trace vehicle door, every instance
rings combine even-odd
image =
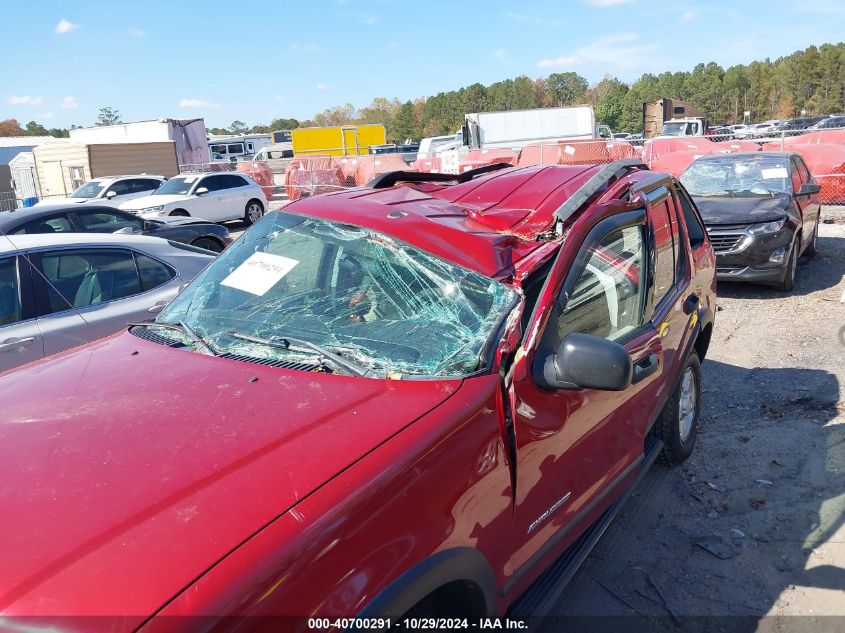
[[[116,210],[112,211],[103,209],[96,210],[74,211],[72,217],[79,231],[89,233],[113,233],[120,231],[136,234],[141,234],[144,229],[144,221],[136,216]]]
[[[664,360],[661,337],[644,313],[650,301],[652,230],[644,208],[607,217],[595,223],[583,239],[563,247],[547,278],[527,327],[523,353],[516,353],[510,397],[516,445],[516,494],[515,535],[519,547],[507,565],[518,577],[552,547],[568,545],[590,521],[624,491],[642,459],[645,434],[667,395],[659,378]],[[619,342],[628,352],[635,367],[633,383],[621,391],[602,391],[594,389],[551,389],[543,386],[543,366],[568,335],[579,332]]]
[[[30,269],[25,256],[15,255],[0,256],[0,372],[4,371],[41,358],[44,354],[43,338],[36,319],[33,304]]]
[[[226,207],[224,202],[225,176],[221,174],[216,174],[203,177],[195,186],[194,191],[204,188],[209,192],[196,197],[190,215],[214,222],[226,221]]]
[[[43,333],[45,354],[51,354],[111,334],[125,327],[127,322],[148,319],[163,308],[176,294],[178,283],[176,272],[170,266],[127,248],[102,248],[70,248],[47,250],[34,254],[33,263],[36,268],[35,283],[36,306],[39,324]]]
[[[132,181],[128,179],[114,181],[102,194],[101,197],[92,201],[98,204],[102,203],[116,207],[123,202],[137,196],[134,196],[132,192]]]
[[[246,179],[239,175],[231,174],[221,175],[224,180],[225,187],[222,191],[223,199],[225,207],[226,220],[239,219],[243,217],[250,193],[249,185]]]
[[[806,184],[814,185],[816,183],[802,159],[795,155],[791,159],[792,184],[795,201],[800,210],[803,219],[802,240],[804,247],[812,242],[814,232],[820,219],[820,193],[800,193],[801,187]]]

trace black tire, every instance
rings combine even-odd
[[[183,209],[176,209],[169,213],[171,214],[168,215],[175,217],[189,217],[189,213]]]
[[[264,206],[258,199],[251,199],[247,204],[245,208],[243,220],[246,226],[250,226],[261,218],[264,213]]]
[[[653,430],[654,435],[663,442],[663,448],[657,460],[670,467],[683,463],[692,452],[697,438],[697,428],[700,412],[701,379],[700,362],[697,354],[694,350],[687,359],[676,387],[654,425]],[[694,397],[694,403],[683,398]]]
[[[784,278],[781,282],[775,284],[775,288],[782,291],[789,291],[793,290],[797,273],[798,252],[801,238],[799,234],[791,247]]]
[[[218,253],[222,252],[224,249],[223,245],[216,240],[212,238],[206,237],[202,237],[193,241],[191,245],[207,250]]]
[[[808,258],[813,258],[817,253],[817,241],[820,219],[819,215],[815,224],[812,238],[805,251],[804,255]]]

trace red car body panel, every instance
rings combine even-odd
[[[532,370],[540,336],[584,239],[602,220],[652,204],[635,192],[670,182],[648,171],[632,171],[597,194],[584,211],[567,219],[562,238],[540,239],[554,224],[554,212],[601,168],[537,166],[496,171],[463,184],[420,183],[304,198],[284,210],[370,228],[521,289],[541,271],[542,290],[531,308],[520,302],[509,318],[488,372],[459,380],[381,380],[301,372],[214,358],[158,345],[125,333],[0,376],[0,502],[1,558],[7,571],[0,577],[0,612],[7,614],[103,614],[128,616],[114,626],[159,632],[197,629],[196,621],[177,616],[204,616],[203,629],[232,616],[349,616],[359,613],[397,580],[439,554],[479,552],[493,584],[491,609],[501,612],[626,490],[636,475],[650,423],[666,401],[684,356],[701,327],[697,315],[714,311],[715,257],[707,241],[693,250],[677,225],[649,226],[658,246],[673,237],[683,245],[688,265],[677,289],[625,346],[634,362],[656,354],[661,370],[623,391],[549,390],[536,386]],[[701,311],[686,315],[681,305],[694,292],[700,297]],[[499,361],[509,358],[511,381],[501,380]],[[46,526],[61,526],[44,539],[31,538]],[[638,269],[625,275],[635,286],[645,278]],[[249,623],[274,630],[274,622],[254,618]]]
[[[124,333],[33,365],[20,373],[7,373],[0,381],[0,401],[4,402],[0,426],[0,560],[4,561],[0,584],[0,611],[6,614],[58,615],[67,613],[149,615],[171,599],[175,588],[183,587],[248,538],[328,480],[457,391],[461,381],[378,381],[265,367],[174,350]],[[109,580],[80,583],[80,578]]]

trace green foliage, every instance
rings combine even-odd
[[[109,107],[99,108],[98,118],[94,125],[101,126],[113,125],[121,123],[120,113],[117,109]]]
[[[272,131],[291,130],[300,127],[300,123],[297,119],[291,118],[278,118],[270,121],[269,127]]]
[[[588,83],[586,79],[574,72],[566,72],[562,73],[554,73],[548,76],[544,82],[544,87],[550,98],[549,106],[565,106],[577,104],[578,99],[582,97],[588,88]]]
[[[238,120],[234,120],[230,125],[228,131],[231,135],[237,136],[247,134],[249,129],[244,122]]]

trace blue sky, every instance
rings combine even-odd
[[[250,0],[69,2],[56,0],[3,0],[3,61],[0,65],[0,119],[37,120],[49,126],[90,125],[103,105],[118,108],[124,121],[166,117],[205,117],[208,127],[227,125],[237,118],[251,125],[285,115],[304,119],[327,107],[348,102],[360,108],[378,96],[407,100],[479,82],[485,84],[523,74],[536,77],[573,69],[595,82],[608,73],[630,82],[644,72],[688,70],[699,61],[715,61],[725,67],[768,57],[773,59],[810,45],[845,40],[845,4],[842,0],[756,1],[697,0],[662,3],[653,0],[487,1],[317,0]]]

